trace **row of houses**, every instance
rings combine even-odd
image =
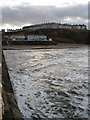
[[[17,32],[15,31],[19,32],[18,31],[28,30],[32,30],[45,29],[87,29],[86,25],[82,24],[77,25],[76,23],[76,25],[66,24],[57,23],[51,22],[53,23],[46,23],[33,25],[27,26],[25,26],[20,29],[14,29],[16,30],[11,29],[7,29],[7,32]]]
[[[29,35],[17,34],[18,35],[14,35],[6,36],[8,40],[13,41],[52,41],[52,39],[47,37],[46,35]]]
[[[53,42],[52,38],[48,38],[48,36],[44,35],[26,35],[18,33],[16,34],[5,35],[2,42],[3,45],[46,45],[50,44],[50,45],[55,43]]]
[[[7,32],[17,32],[22,31],[21,27],[20,29],[7,29]]]
[[[25,26],[21,29],[26,30],[32,30],[45,29],[49,29],[47,28],[54,29],[86,29],[86,25],[82,24],[81,26],[81,24],[77,25],[78,24],[74,25],[66,24],[56,23],[52,22],[52,23],[38,24],[37,25]]]

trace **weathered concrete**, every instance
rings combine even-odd
[[[0,120],[2,120],[2,104],[3,106],[2,97],[2,85],[0,81]],[[1,80],[1,75],[0,78]]]
[[[17,104],[14,94],[12,87],[12,85],[10,81],[10,78],[8,72],[7,66],[5,61],[4,54],[2,57],[2,94],[4,105],[4,109],[3,120],[23,120],[22,114],[21,113],[17,105]]]
[[[2,63],[1,65],[2,61],[2,43],[1,45],[2,41],[2,35],[0,31],[0,120],[2,120],[2,116],[3,110],[2,109],[3,105],[2,94]]]

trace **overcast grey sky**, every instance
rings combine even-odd
[[[88,1],[90,0],[81,0],[83,1],[75,0],[67,0],[69,1],[63,0],[13,0],[8,0],[5,2],[4,0],[0,0],[0,10],[2,10],[2,18],[1,17],[0,20],[2,19],[2,22],[0,22],[1,29],[2,28],[17,28],[21,27],[25,25],[38,24],[38,23],[51,22],[65,23],[76,24],[87,24],[88,22]]]

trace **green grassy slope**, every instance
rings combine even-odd
[[[18,33],[25,34],[25,35],[30,34],[46,35],[50,38],[52,38],[54,42],[59,43],[78,43],[85,44],[90,43],[89,39],[90,31],[90,30],[84,30],[70,29],[38,29],[40,30],[32,31],[26,30],[28,31],[24,30],[26,31],[23,30],[19,32]],[[18,34],[16,33],[18,32],[13,32],[15,33],[5,33],[10,35],[11,34]]]

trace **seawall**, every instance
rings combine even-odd
[[[2,54],[2,94],[4,105],[4,107],[3,120],[23,120],[23,117],[18,107],[14,93],[11,82],[10,83],[10,78],[8,72],[7,63],[6,65],[4,54]]]

